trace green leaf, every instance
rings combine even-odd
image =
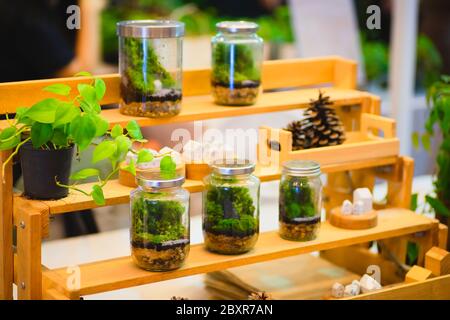
[[[109,127],[109,122],[102,117],[96,114],[91,118],[94,120],[96,128],[96,131],[95,136],[98,137],[105,135]]]
[[[98,107],[96,91],[94,87],[90,85],[86,84],[78,84],[77,88],[79,92],[83,99],[84,104],[83,102],[81,106],[85,112],[90,112],[95,111],[98,113],[99,105]]]
[[[173,160],[171,156],[164,156],[161,161],[160,164],[160,170],[166,172],[175,172],[176,168],[176,164]]]
[[[81,110],[77,107],[70,103],[61,103],[56,110],[55,117],[55,121],[53,124],[54,128],[71,122],[72,121],[78,116],[81,114]]]
[[[419,148],[419,136],[418,132],[413,132],[412,137],[412,143],[414,148],[417,149]]]
[[[43,89],[45,91],[53,93],[64,96],[68,96],[69,95],[71,91],[71,87],[67,85],[63,84],[55,84],[48,86]]]
[[[86,71],[82,71],[77,73],[73,76],[76,77],[92,77],[92,74]]]
[[[106,87],[105,82],[101,79],[95,79],[94,86],[95,88],[97,101],[101,101],[104,96],[106,91]]]
[[[143,136],[139,125],[134,119],[127,124],[126,128],[129,136],[134,139],[143,139]]]
[[[131,148],[132,144],[131,140],[127,137],[122,135],[118,136],[115,140],[115,142],[117,146],[117,151],[114,158],[118,161],[123,161],[125,158],[128,152]]]
[[[117,148],[117,146],[115,142],[110,140],[106,140],[102,142],[94,149],[93,154],[92,163],[96,163],[105,159],[109,158],[116,152]]]
[[[425,198],[426,200],[435,211],[436,214],[439,215],[446,217],[450,217],[450,209],[446,207],[444,203],[442,203],[439,199],[431,197],[432,196],[427,195]]]
[[[23,115],[24,116],[31,119],[31,120],[43,123],[53,123],[55,120],[56,109],[58,108],[60,104],[58,100],[51,98],[45,99],[37,103],[27,110]]]
[[[410,210],[415,211],[416,211],[416,210],[418,206],[418,195],[419,194],[415,193],[411,195],[410,208]]]
[[[424,148],[426,151],[430,151],[431,149],[431,144],[430,135],[427,133],[426,133],[422,135],[422,144]]]
[[[68,136],[63,128],[55,128],[53,132],[53,137],[51,138],[51,142],[57,146],[61,147],[65,147],[68,146]]]
[[[86,168],[88,169],[83,169],[77,172],[72,174],[70,177],[71,180],[83,180],[92,177],[101,175],[98,169],[92,168]]]
[[[14,137],[14,136],[17,132],[17,129],[14,127],[8,127],[1,131],[0,136],[0,150],[2,151],[12,149],[18,145],[20,143],[21,139],[20,134]]]
[[[418,246],[416,243],[408,241],[407,246],[407,251],[408,265],[413,265],[416,263],[418,256],[419,253]]]
[[[134,177],[136,174],[135,160],[131,159],[129,164],[126,166],[122,168],[124,170],[130,172]]]
[[[82,151],[88,147],[91,143],[95,136],[96,130],[95,123],[91,115],[86,115],[75,118],[71,123],[70,126],[70,133],[74,141],[79,147],[80,151]]]
[[[141,149],[138,153],[137,163],[145,163],[150,162],[152,161],[154,157],[152,153],[147,149]]]
[[[53,128],[51,124],[47,124],[43,123],[35,122],[32,127],[31,130],[31,137],[32,143],[34,148],[39,148],[46,143],[51,140],[53,133]]]
[[[97,205],[105,205],[106,201],[105,200],[103,191],[101,187],[97,185],[94,185],[92,189],[92,197],[94,201]]]
[[[117,138],[119,136],[123,134],[123,129],[121,125],[120,124],[116,124],[112,129],[111,131],[111,135],[113,138]]]

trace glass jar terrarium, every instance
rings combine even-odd
[[[255,33],[258,29],[258,25],[252,22],[240,21],[236,22],[230,21],[226,21],[216,24],[218,34],[212,38],[212,73],[211,77],[212,93],[216,103],[223,105],[249,105],[254,104],[260,91],[261,79],[261,67],[263,55],[263,40]]]
[[[320,178],[320,165],[316,162],[312,161],[290,160],[283,164],[282,175],[280,183],[279,200],[279,232],[281,237],[288,240],[303,241],[312,240],[316,238],[320,226],[321,210],[322,206],[321,202],[322,186]]]
[[[181,109],[182,89],[182,38],[184,34],[184,24],[176,21],[156,20],[139,20],[135,21],[123,21],[118,23],[117,30],[119,37],[119,69],[121,76],[120,92],[121,96],[120,112],[127,115],[157,118],[177,115]]]
[[[131,228],[130,232],[132,257],[136,264],[142,268],[152,271],[165,271],[179,268],[185,260],[189,252],[189,192],[180,187],[184,181],[184,177],[178,177],[171,179],[156,178],[149,180],[142,178],[137,179],[139,187],[131,192],[130,198],[131,208]]]
[[[246,160],[223,160],[216,161],[211,164],[212,173],[204,179],[205,189],[203,192],[203,231],[206,248],[211,251],[223,254],[238,254],[246,252],[253,248],[257,240],[259,232],[259,197],[260,183],[259,179],[252,174],[255,167],[252,163]]]

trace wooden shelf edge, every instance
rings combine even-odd
[[[135,266],[130,257],[126,257],[80,265],[81,284],[80,288],[71,290],[66,287],[67,275],[65,268],[44,271],[44,276],[53,283],[53,287],[57,288],[67,296],[71,298],[103,292],[110,291],[193,275],[199,274],[296,255],[348,246],[366,242],[431,230],[436,227],[437,222],[433,220],[404,209],[387,209],[379,211],[379,222],[377,226],[371,229],[363,230],[350,230],[335,228],[325,221],[322,225],[319,236],[316,240],[308,242],[294,242],[281,239],[276,231],[262,233],[255,248],[247,254],[233,256],[219,255],[206,251],[202,244],[191,246],[191,251],[185,266],[178,270],[167,272],[150,272],[142,270]]]

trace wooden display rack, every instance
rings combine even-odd
[[[350,154],[344,158],[334,158],[334,152],[340,146],[325,148],[327,161],[322,164],[323,171],[329,174],[329,184],[326,189],[326,197],[329,204],[343,196],[338,189],[340,181],[338,176],[341,172],[352,171],[365,186],[373,187],[373,180],[376,176],[386,179],[389,187],[386,207],[398,207],[380,212],[379,223],[375,228],[364,230],[346,230],[336,228],[324,222],[317,240],[303,243],[291,242],[279,238],[276,232],[262,233],[254,250],[246,254],[235,256],[218,255],[206,251],[202,245],[194,245],[184,267],[175,271],[155,273],[142,270],[135,266],[129,257],[91,263],[80,266],[81,283],[79,287],[67,286],[68,275],[65,268],[50,270],[41,264],[41,242],[49,233],[49,222],[52,215],[68,213],[79,210],[97,207],[90,197],[72,191],[67,198],[54,201],[29,200],[13,193],[11,163],[7,167],[5,176],[1,177],[0,242],[0,299],[12,299],[12,283],[18,285],[18,299],[78,299],[84,295],[108,291],[217,270],[315,251],[323,251],[324,257],[339,264],[335,250],[347,249],[353,255],[355,249],[362,250],[368,241],[381,240],[397,254],[403,252],[403,246],[390,243],[389,239],[416,239],[420,246],[419,263],[423,263],[426,251],[443,243],[447,230],[435,221],[403,209],[409,207],[413,170],[412,159],[399,157],[394,123],[388,119],[391,132],[387,137],[396,144],[388,155],[375,147],[369,159],[362,160]],[[330,97],[348,132],[360,130],[362,119],[373,120],[380,111],[380,100],[371,94],[356,90],[356,63],[337,57],[319,58],[266,62],[263,67],[262,81],[265,91],[254,106],[235,108],[215,105],[210,95],[209,70],[193,70],[184,72],[183,83],[183,104],[181,113],[175,117],[167,119],[151,119],[121,115],[117,109],[102,110],[102,115],[112,124],[125,124],[133,118],[142,126],[148,126],[281,111],[303,108],[317,96],[317,86]],[[40,89],[55,83],[65,83],[75,88],[78,83],[88,82],[90,78],[65,78],[0,84],[0,113],[14,113],[18,106],[29,106],[42,99],[53,95]],[[127,203],[132,188],[121,185],[116,181],[110,181],[105,188],[106,206]],[[119,74],[101,76],[108,88],[101,105],[119,102]],[[280,178],[279,167],[269,163],[259,163],[256,172],[263,182]],[[199,192],[204,188],[201,181],[187,180],[184,187],[191,192]],[[4,162],[11,152],[1,152],[0,165]],[[13,245],[13,229],[16,229],[17,243]],[[305,157],[319,150],[304,151]],[[79,187],[88,190],[91,184],[86,184]],[[5,128],[6,122],[1,120],[0,128]],[[363,150],[365,142],[360,141]]]

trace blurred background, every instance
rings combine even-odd
[[[183,61],[184,69],[210,67],[210,39],[215,33],[215,23],[224,20],[247,20],[257,22],[260,27],[258,34],[265,39],[265,59],[283,59],[338,55],[358,61],[358,87],[371,92],[382,97],[382,113],[397,120],[402,154],[415,157],[415,192],[426,194],[433,191],[432,176],[436,171],[436,151],[441,139],[434,139],[428,151],[414,147],[413,132],[424,133],[424,124],[428,115],[425,96],[427,89],[444,74],[450,74],[450,1],[446,0],[211,0],[82,0],[78,1],[56,0],[0,0],[0,34],[4,43],[0,52],[0,82],[71,76],[82,69],[97,74],[117,72],[118,46],[116,22],[123,20],[168,18],[183,21],[186,26]],[[52,238],[56,238],[100,231],[121,230],[112,239],[124,238],[126,234],[121,231],[128,227],[128,206],[98,209],[92,221],[69,223],[81,225],[73,231],[53,223]],[[262,124],[283,127],[297,111],[238,118],[232,122],[228,119],[205,121],[205,127],[228,128],[232,127],[255,128]],[[81,13],[80,29],[68,30],[66,23],[71,5],[78,5]],[[158,130],[160,146],[168,144],[167,135],[175,126],[146,130],[147,137],[153,137]],[[371,16],[379,13],[380,26],[374,29],[367,24]],[[58,266],[57,256],[43,254],[49,266]],[[52,248],[56,250],[63,244],[54,243]],[[266,203],[276,203],[275,199],[267,198]],[[190,127],[190,123],[176,126]],[[127,239],[122,250],[127,250]],[[74,248],[79,244],[75,239]],[[120,254],[120,248],[114,254]]]

